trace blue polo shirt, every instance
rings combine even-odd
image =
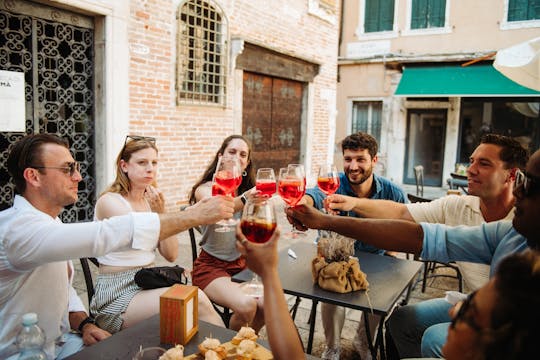
[[[402,203],[407,203],[408,201],[406,196],[401,188],[387,179],[373,174],[374,191],[370,197],[372,199],[380,199],[391,200]],[[336,193],[353,197],[357,197],[356,193],[353,190],[346,175],[342,171],[339,173],[340,185],[336,192]],[[314,206],[318,209],[323,209],[323,201],[326,196],[317,186],[313,188],[307,189],[306,194],[312,198],[314,202]],[[360,251],[381,254],[385,251],[364,243],[360,239],[356,239],[355,244],[355,253]],[[347,212],[341,211],[339,215],[344,216],[361,217],[353,211],[349,211]]]

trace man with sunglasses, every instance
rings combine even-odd
[[[46,335],[45,350],[49,358],[62,358],[70,355],[65,349],[73,346],[73,338],[67,337],[70,343],[64,344],[70,328],[81,330],[86,341],[86,331],[95,329],[87,319],[68,317],[68,311],[72,304],[68,304],[70,288],[68,279],[67,260],[82,257],[96,257],[115,250],[140,249],[153,249],[159,241],[192,227],[215,222],[233,216],[233,201],[226,197],[214,197],[201,202],[182,212],[161,214],[137,212],[99,222],[64,224],[59,221],[58,215],[64,207],[77,201],[78,183],[82,180],[79,164],[74,161],[66,141],[54,135],[46,134],[28,135],[13,145],[7,160],[7,167],[17,191],[13,206],[0,213],[0,358],[15,358],[17,353],[15,339],[24,313],[35,312]]]
[[[540,187],[540,150],[533,154],[527,164],[525,172],[516,171],[513,193],[515,197],[515,216],[512,222],[506,221],[497,221],[469,227],[465,226],[451,227],[441,224],[415,223],[410,221],[396,220],[366,219],[343,217],[334,217],[313,211],[310,207],[300,206],[287,210],[287,215],[294,220],[297,227],[305,229],[310,228],[333,231],[352,238],[362,236],[363,241],[378,247],[394,251],[411,252],[420,256],[424,259],[445,262],[460,260],[486,264],[490,264],[490,275],[493,275],[498,263],[508,254],[523,251],[528,248],[540,251]],[[412,329],[413,334],[406,331],[418,324],[408,324],[406,329],[398,329],[409,335],[411,344],[420,344],[423,330],[437,332],[442,344],[446,338],[446,333],[450,319],[447,311],[451,304],[447,304],[446,311],[438,309],[430,314],[432,322],[421,324],[423,329]],[[413,354],[405,353],[400,349],[399,357],[419,357],[418,353]]]

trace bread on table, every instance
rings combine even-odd
[[[255,349],[257,345],[256,344],[253,340],[245,339],[238,344],[236,351],[237,349],[236,356],[236,360],[252,360],[253,358]]]
[[[250,327],[248,326],[244,326],[246,327],[241,327],[241,328],[236,335],[232,338],[231,342],[235,345],[239,345],[242,340],[250,340],[255,341],[259,338],[258,337],[254,330]]]
[[[206,358],[206,353],[210,350],[214,352],[218,355],[219,359],[224,359],[226,356],[227,351],[226,351],[225,347],[221,344],[219,340],[214,338],[206,338],[203,342],[198,345],[199,352]],[[213,356],[213,354],[209,355]]]
[[[183,355],[184,347],[180,344],[168,350],[162,355],[160,356],[158,360],[181,360],[185,357]]]

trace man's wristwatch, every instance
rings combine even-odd
[[[90,316],[83,320],[82,320],[78,327],[78,330],[81,334],[83,331],[82,332],[83,328],[86,324],[94,324],[94,326],[96,322],[94,318]]]

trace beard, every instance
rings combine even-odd
[[[351,171],[347,171],[346,175],[348,180],[350,184],[355,185],[360,185],[363,183],[372,176],[373,172],[373,166],[372,166],[362,172],[359,173],[359,177],[355,180],[351,179],[350,172]]]

